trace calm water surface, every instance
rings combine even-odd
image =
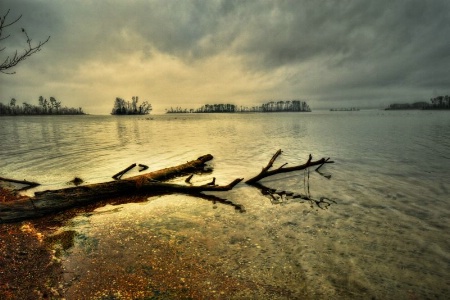
[[[179,277],[184,284],[212,291],[207,298],[242,299],[260,298],[281,299],[306,298],[446,299],[450,294],[450,113],[437,111],[374,111],[265,114],[237,114],[128,116],[0,117],[0,176],[42,182],[41,190],[63,187],[77,175],[89,183],[107,181],[114,174],[133,163],[147,164],[153,170],[180,164],[208,153],[214,155],[212,175],[194,177],[195,184],[204,184],[216,176],[218,184],[225,184],[236,178],[248,178],[258,173],[278,149],[285,151],[277,161],[277,166],[287,162],[289,166],[306,162],[310,152],[315,159],[330,157],[337,163],[324,166],[321,171],[332,176],[329,180],[315,172],[310,173],[310,192],[315,199],[324,196],[336,201],[324,211],[308,202],[291,199],[275,205],[255,188],[240,184],[233,191],[214,194],[246,207],[247,213],[236,213],[233,207],[183,195],[173,195],[150,198],[148,202],[104,207],[91,214],[74,218],[66,227],[78,232],[77,243],[64,260],[68,279],[67,298],[91,297],[114,292],[114,280],[132,275],[143,282],[152,276],[143,271],[156,254],[148,250],[153,238],[165,242],[167,247],[183,247],[178,259],[196,259],[209,268],[208,278],[189,276],[189,266],[179,263],[171,274]],[[304,171],[267,178],[263,183],[273,188],[305,194]],[[142,293],[122,291],[122,298],[139,298],[152,293],[148,283]],[[243,287],[230,290],[223,286],[224,278],[233,279],[234,285]],[[102,284],[97,277],[107,278]]]

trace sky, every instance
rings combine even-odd
[[[0,12],[3,16],[10,9],[7,21],[22,16],[18,23],[3,30],[2,37],[11,36],[0,41],[0,61],[26,47],[26,38],[20,28],[25,28],[33,43],[51,38],[41,51],[21,63],[13,69],[14,75],[0,74],[0,102],[7,103],[14,97],[19,104],[23,102],[36,104],[40,95],[46,98],[53,96],[65,106],[81,107],[89,114],[110,114],[116,96],[129,100],[134,96],[151,103],[155,113],[163,113],[169,107],[196,108],[208,103],[228,103],[250,106],[274,100],[305,100],[313,110],[345,107],[382,108],[396,102],[428,101],[431,97],[450,94],[450,0],[379,0],[375,1],[357,0],[326,1],[322,0],[254,0],[225,1],[213,0],[157,0],[1,0]]]

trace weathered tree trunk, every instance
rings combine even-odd
[[[172,167],[141,175],[136,176],[121,180],[67,188],[56,190],[49,190],[41,192],[36,192],[35,196],[11,202],[4,203],[0,203],[0,223],[12,222],[39,217],[49,214],[59,212],[69,208],[91,204],[105,199],[118,197],[126,195],[141,195],[159,193],[170,193],[168,192],[193,194],[205,191],[225,191],[231,189],[243,179],[237,179],[227,185],[223,186],[208,185],[202,186],[187,186],[160,182],[191,173],[204,172],[205,163],[214,158],[209,154],[197,159],[175,167]]]
[[[213,155],[207,154],[184,164],[120,180],[120,177],[135,165],[133,165],[114,175],[115,181],[73,187],[56,190],[49,190],[35,193],[35,196],[10,202],[0,203],[0,223],[12,222],[39,217],[65,210],[65,209],[97,203],[103,200],[132,195],[150,195],[172,193],[192,194],[213,201],[217,201],[231,205],[244,212],[243,206],[214,196],[208,196],[200,193],[206,191],[228,191],[244,179],[242,178],[236,179],[227,185],[219,186],[215,184],[215,177],[210,183],[200,186],[190,186],[191,175],[185,181],[188,185],[171,184],[162,182],[177,177],[195,173],[205,173],[205,163],[213,159]],[[312,166],[319,165],[318,169],[324,164],[334,162],[324,158],[313,162],[311,154],[306,164],[285,168],[285,164],[274,170],[269,170],[277,158],[282,153],[279,149],[258,175],[246,181],[247,184],[254,185],[260,180],[272,175],[306,169]],[[20,183],[31,184],[24,181]]]

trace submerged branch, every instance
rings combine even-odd
[[[40,185],[39,183],[27,181],[28,180],[18,180],[1,177],[0,176],[0,181],[9,182],[18,184],[25,185],[25,187],[20,188],[15,191],[22,191],[36,187]]]

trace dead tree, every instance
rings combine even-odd
[[[237,179],[226,185],[221,186],[208,184],[200,186],[190,186],[161,182],[172,179],[176,177],[194,173],[203,173],[205,169],[205,163],[214,157],[208,154],[197,159],[178,166],[168,168],[145,174],[132,177],[126,179],[61,189],[36,192],[34,196],[7,203],[0,203],[0,223],[12,222],[39,217],[59,212],[69,208],[88,205],[106,199],[111,199],[123,196],[132,195],[150,196],[150,195],[171,193],[198,194],[204,191],[225,191],[230,190],[243,179]]]
[[[213,155],[207,154],[185,164],[123,179],[119,178],[135,165],[131,166],[115,175],[115,181],[86,185],[77,186],[68,188],[38,192],[32,197],[23,198],[12,202],[0,203],[0,223],[12,222],[39,217],[63,211],[70,208],[89,205],[108,199],[126,196],[146,196],[175,193],[189,194],[212,201],[230,205],[240,211],[244,211],[243,206],[215,196],[205,195],[201,192],[213,192],[228,191],[232,189],[244,179],[239,177],[226,185],[215,185],[216,177],[206,184],[198,186],[192,185],[190,181],[194,173],[204,173],[209,171],[205,163],[213,159]],[[306,164],[288,168],[284,168],[285,165],[273,170],[269,170],[281,152],[279,149],[260,174],[246,181],[245,183],[258,187],[257,183],[260,179],[277,174],[306,169],[312,166],[333,162],[323,158],[317,161],[312,161],[311,155]],[[190,175],[185,181],[186,185],[163,182],[174,178]]]
[[[259,181],[264,178],[278,174],[296,171],[308,169],[308,168],[314,166],[319,165],[318,169],[323,165],[327,163],[334,163],[334,162],[324,158],[314,161],[312,161],[312,155],[309,155],[308,161],[304,164],[291,167],[285,167],[287,163],[283,165],[276,169],[270,170],[272,168],[275,161],[282,153],[280,148],[273,156],[269,162],[262,170],[258,175],[249,179],[244,182],[251,185]]]

